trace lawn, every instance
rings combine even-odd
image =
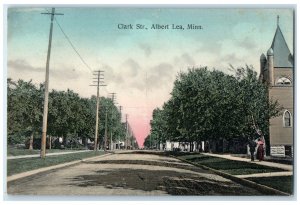
[[[230,160],[222,158],[215,157],[199,154],[183,155],[178,158],[187,160],[191,162],[203,165],[232,175],[241,175],[272,172],[285,171],[285,170],[277,168],[269,167],[253,163],[238,161]],[[248,178],[246,179],[281,191],[286,193],[293,194],[293,176],[279,176],[277,177],[264,177]]]
[[[38,158],[33,158],[13,159],[7,160],[7,174],[8,176],[19,173],[36,169],[46,167],[63,163],[68,162],[79,160],[90,157],[97,156],[104,154],[104,152],[102,151],[98,151],[96,152],[93,151],[89,152],[83,152],[77,153],[75,152],[71,154],[60,155],[54,156],[49,156],[44,159]]]
[[[266,177],[252,178],[248,178],[246,179],[263,185],[264,185],[268,186],[286,193],[293,194],[293,176],[278,176],[276,177]]]
[[[195,163],[207,166],[208,167],[233,175],[242,175],[247,174],[264,173],[271,172],[286,171],[282,169],[265,166],[253,163],[238,161],[230,160],[222,158],[215,157],[198,154],[196,155],[186,155],[178,157],[189,161]]]
[[[9,146],[7,148],[7,156],[12,156],[27,155],[40,154],[40,150],[36,150],[35,148],[35,150],[23,149],[19,149]],[[64,152],[76,151],[78,150],[64,149],[50,149],[52,150],[47,149],[46,152],[47,153]]]

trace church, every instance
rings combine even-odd
[[[293,157],[293,127],[294,105],[293,103],[294,99],[294,78],[293,80],[294,72],[294,64],[293,55],[291,54],[279,25],[279,17],[277,17],[277,28],[271,45],[266,54],[262,54],[260,58],[260,80],[268,85],[268,94],[269,100],[277,101],[283,108],[281,115],[277,117],[270,119],[269,129],[270,145],[270,156]]]

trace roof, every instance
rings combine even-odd
[[[266,56],[262,53],[260,57],[260,60],[264,60],[265,61],[266,60]]]
[[[268,57],[269,56],[273,56],[274,54],[272,47],[271,49],[270,47],[268,51],[267,52]]]
[[[274,57],[274,67],[293,67],[293,57],[291,54],[283,35],[279,26],[278,24],[276,31],[271,47],[273,51]]]

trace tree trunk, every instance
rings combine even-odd
[[[82,139],[83,146],[84,144],[85,149],[88,149],[87,144],[87,139],[88,138],[84,137]]]
[[[63,143],[65,149],[66,145],[66,138],[63,134],[62,137],[62,141],[63,139],[62,145]]]
[[[33,136],[34,138],[33,131],[30,137],[29,146],[29,150],[33,150]]]
[[[52,137],[53,136],[49,135],[49,148],[51,151],[52,141]]]

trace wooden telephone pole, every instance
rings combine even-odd
[[[122,106],[119,106],[120,114],[120,122],[122,126]],[[120,150],[121,149],[120,146],[120,133],[118,136],[118,142],[119,140],[118,145],[118,149]]]
[[[104,151],[108,150],[107,149],[107,118],[108,112],[107,114],[107,109],[106,107],[105,120],[105,130],[104,145]]]
[[[49,69],[50,59],[51,47],[52,39],[53,25],[54,15],[64,15],[60,13],[55,13],[55,8],[52,8],[52,12],[50,13],[40,13],[43,14],[51,15],[51,19],[50,30],[48,48],[47,59],[46,66],[45,85],[44,107],[43,116],[42,138],[41,143],[41,149],[40,156],[41,158],[45,158],[46,156],[46,142],[47,128],[47,124],[48,106],[49,86]]]
[[[127,151],[128,145],[128,114],[124,115],[126,116],[126,131],[125,144],[125,148]]]
[[[113,107],[111,110],[111,121],[110,136],[110,150],[114,149],[113,148],[113,139],[112,141],[113,135],[112,137],[113,133],[113,127],[112,123],[113,125],[113,119],[112,121],[113,117]],[[110,93],[112,96],[111,100],[112,99],[113,106],[114,104],[115,106],[115,103],[116,93]]]
[[[96,117],[95,134],[95,138],[94,151],[97,151],[98,149],[98,133],[99,117],[99,109],[100,105],[99,98],[99,87],[102,86],[107,86],[102,84],[104,82],[100,80],[103,80],[104,78],[104,71],[100,70],[96,71],[94,71],[93,75],[97,77],[92,79],[96,79],[97,80],[92,82],[97,84],[96,85],[94,84],[89,86],[97,86],[97,95],[96,112]]]

